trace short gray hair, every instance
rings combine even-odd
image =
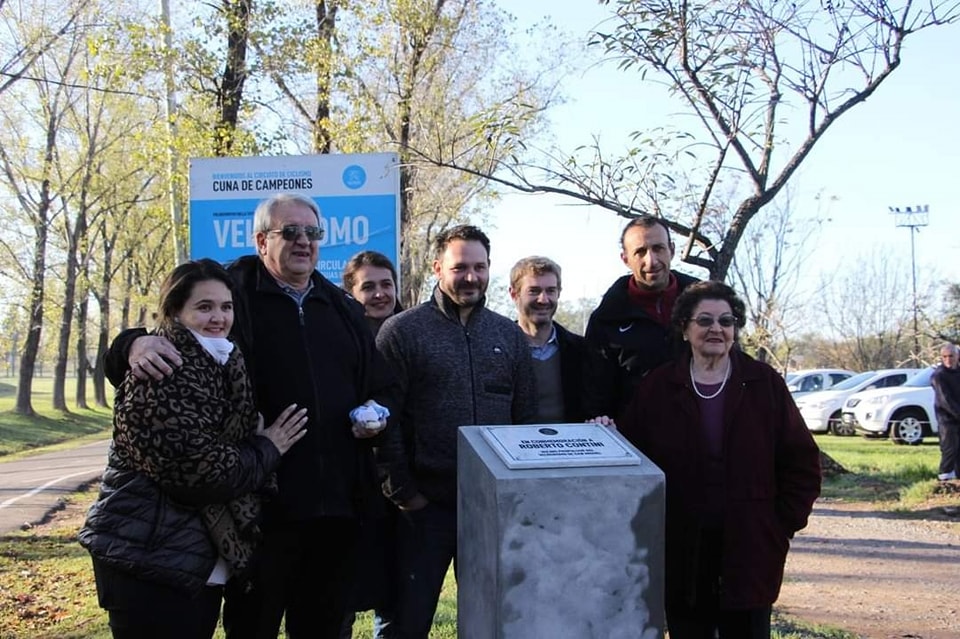
[[[254,233],[263,232],[270,230],[272,225],[273,215],[276,209],[281,206],[287,204],[296,204],[304,206],[310,209],[314,213],[317,218],[318,224],[320,224],[320,211],[318,206],[314,200],[304,195],[293,193],[279,193],[260,202],[257,207],[254,213]]]
[[[951,342],[945,342],[941,344],[939,351],[942,354],[944,350],[948,349],[955,355],[960,355],[960,348],[955,344]]]

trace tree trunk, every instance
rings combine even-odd
[[[110,301],[111,283],[114,272],[112,261],[114,241],[108,238],[104,227],[101,227],[101,236],[103,240],[103,260],[99,292],[94,294],[98,305],[100,319],[97,340],[97,348],[93,370],[93,381],[96,406],[107,407],[105,367],[104,360],[109,345],[110,315],[111,305]],[[129,295],[125,295],[125,312],[128,312],[129,302]]]
[[[54,371],[52,401],[53,409],[69,413],[65,397],[65,381],[69,356],[69,345],[73,321],[73,312],[76,295],[77,268],[76,261],[76,242],[71,237],[68,241],[68,253],[66,263],[67,270],[65,279],[63,309],[58,336],[57,354]]]
[[[134,276],[132,264],[128,264],[125,271],[126,276],[124,281],[125,293],[122,298],[120,330],[124,330],[130,327],[131,307],[131,293],[133,290],[133,280]]]
[[[79,303],[77,313],[76,372],[76,385],[75,404],[78,409],[89,409],[86,393],[86,384],[89,367],[87,355],[87,334],[89,303],[85,289],[79,296]],[[86,282],[86,273],[84,278]]]
[[[43,323],[43,314],[45,275],[46,224],[36,224],[35,251],[33,269],[33,283],[29,303],[29,318],[28,329],[20,364],[16,402],[14,412],[20,415],[31,416],[35,415],[31,400],[33,378],[38,356]],[[49,201],[40,204],[49,207]]]
[[[328,3],[324,0],[316,0],[316,11],[317,35],[327,53],[319,64],[316,75],[316,89],[317,105],[314,118],[313,135],[315,152],[321,154],[327,154],[331,152],[332,146],[332,134],[330,130],[330,115],[331,111],[330,100],[332,93],[332,64],[330,55],[333,49],[333,41],[336,31],[336,19],[337,7],[336,2]]]
[[[849,471],[824,452],[821,449],[820,453],[821,471],[823,477],[826,478],[849,473]]]
[[[104,361],[109,344],[109,324],[104,318],[108,317],[110,307],[109,298],[102,299],[98,296],[98,303],[101,314],[101,320],[97,340],[97,351],[93,371],[93,381],[96,407],[108,407],[106,388],[105,366]]]
[[[230,155],[236,135],[240,107],[242,100],[244,83],[247,75],[246,58],[251,0],[223,0],[223,13],[227,23],[227,44],[226,59],[217,96],[217,105],[219,112],[219,120],[215,128],[214,152],[217,157],[224,157]]]

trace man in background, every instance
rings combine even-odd
[[[554,320],[561,291],[561,268],[556,262],[542,256],[530,256],[520,260],[511,268],[509,293],[517,308],[519,326],[528,340],[538,395],[537,423],[571,423],[582,422],[588,417],[583,408],[583,363],[585,344],[583,337],[572,333]]]
[[[956,480],[960,471],[960,422],[960,367],[958,367],[958,354],[960,350],[955,344],[945,343],[940,348],[941,366],[933,373],[931,381],[934,391],[934,407],[938,425],[941,454],[938,477],[940,481]]]
[[[661,218],[645,215],[629,221],[621,235],[621,260],[632,272],[617,279],[604,295],[597,309],[591,314],[585,334],[588,352],[585,383],[585,409],[589,417],[603,423],[610,423],[622,412],[630,400],[635,386],[644,375],[678,353],[679,343],[669,321],[677,295],[697,279],[670,269],[675,250],[668,228]]]

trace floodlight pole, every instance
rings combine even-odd
[[[902,210],[898,207],[888,207],[889,211],[895,216],[896,227],[907,227],[910,231],[912,282],[912,291],[913,299],[912,303],[913,325],[913,361],[919,366],[921,362],[919,340],[917,292],[917,281],[915,251],[915,234],[919,232],[919,227],[926,226],[929,222],[929,205],[921,205],[914,207],[906,207]]]

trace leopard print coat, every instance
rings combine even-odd
[[[259,447],[243,446],[255,433],[258,420],[251,385],[240,349],[236,347],[222,367],[202,347],[187,329],[177,326],[157,333],[169,339],[182,355],[183,365],[162,381],[140,380],[128,373],[117,397],[114,420],[113,461],[122,468],[139,471],[155,481],[163,491],[179,501],[197,506],[217,551],[237,573],[248,567],[259,534],[262,494],[275,490],[274,470],[280,455],[275,456],[270,468],[263,468]]]

